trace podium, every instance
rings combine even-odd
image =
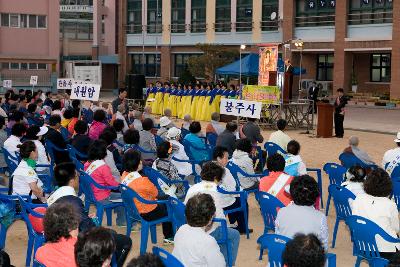
[[[333,125],[333,116],[334,108],[331,104],[327,103],[323,103],[319,102],[320,103],[317,103],[318,112],[317,129],[317,137],[329,138],[332,137]]]
[[[285,72],[284,75],[283,96],[283,102],[285,103],[289,103],[291,98],[292,98],[292,94],[293,78],[293,74],[291,73]]]

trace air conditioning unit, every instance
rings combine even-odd
[[[314,81],[315,83],[315,80],[313,79],[302,79],[301,82],[301,89],[304,90],[308,90],[311,86]]]
[[[320,90],[319,95],[324,97],[333,95],[333,82],[331,81],[318,81],[317,84]]]

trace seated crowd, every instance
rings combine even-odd
[[[306,165],[300,155],[300,144],[285,133],[286,121],[281,119],[277,123],[278,131],[272,133],[268,141],[278,145],[284,153],[268,154],[256,148],[265,141],[260,128],[254,119],[249,119],[242,127],[231,121],[223,127],[218,113],[211,114],[211,120],[203,134],[200,121],[191,121],[190,115],[184,116],[184,123],[180,129],[174,124],[170,109],[166,109],[157,126],[150,107],[145,107],[143,113],[138,110],[130,111],[126,98],[126,91],[121,89],[118,97],[110,106],[95,102],[89,108],[67,98],[53,101],[51,94],[43,96],[41,92],[32,96],[14,95],[9,91],[2,109],[8,116],[8,125],[0,116],[0,136],[4,149],[9,153],[0,158],[1,168],[11,167],[3,160],[14,160],[15,169],[9,184],[11,194],[29,195],[34,204],[48,204],[43,220],[45,244],[36,251],[35,259],[46,266],[110,266],[111,262],[123,267],[132,245],[131,238],[99,225],[99,218],[89,213],[79,195],[81,175],[88,175],[102,188],[91,186],[95,200],[105,205],[123,201],[119,186],[127,186],[147,202],[133,201],[139,216],[147,221],[154,221],[168,216],[169,208],[165,203],[149,204],[153,201],[175,198],[185,206],[186,223],[176,230],[171,222],[162,222],[162,229],[165,245],[174,245],[172,254],[186,266],[227,266],[228,262],[235,266],[241,235],[254,232],[246,223],[249,217],[247,199],[243,210],[235,210],[242,207],[241,193],[264,192],[276,197],[285,206],[277,212],[275,223],[275,233],[290,238],[282,257],[283,263],[288,267],[324,266],[327,257],[329,232],[326,215],[319,210],[320,194],[317,181],[308,174]],[[382,168],[367,169],[361,165],[348,168],[342,185],[355,195],[355,199],[349,202],[354,215],[362,216],[376,223],[394,238],[400,232],[397,205],[390,199],[393,187],[390,175],[400,161],[400,132],[395,140],[398,147],[385,153]],[[344,153],[349,153],[368,165],[374,164],[369,155],[358,147],[359,141],[357,137],[351,137]],[[377,239],[378,248],[382,258],[395,259],[400,245]],[[150,254],[144,254],[132,260],[127,266],[164,266],[159,258]],[[115,209],[117,226],[126,227],[127,222],[125,207],[121,205]],[[49,191],[40,177],[53,175],[54,189]],[[216,143],[213,147],[207,140],[206,134],[216,134]],[[213,219],[226,220],[227,213],[227,229]],[[0,261],[8,259],[6,253],[2,251]],[[71,148],[77,151],[75,158],[71,157]],[[134,222],[134,231],[141,227],[138,222]],[[225,235],[228,241],[218,243]],[[157,177],[153,180],[152,172],[157,172]],[[50,153],[52,145],[57,148]]]

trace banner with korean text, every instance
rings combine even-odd
[[[71,92],[70,100],[71,99],[87,100],[92,101],[98,101],[100,92],[100,85],[96,84],[73,84]]]
[[[267,45],[269,46],[264,46],[260,47],[259,52],[259,68],[258,85],[262,85],[265,86],[269,85],[269,76],[271,71],[277,71],[278,55],[278,46],[276,45]]]
[[[220,114],[224,114],[228,115],[244,117],[253,118],[259,119],[260,117],[262,107],[262,103],[260,102],[234,99],[230,99],[224,98],[225,99],[221,99],[220,106]]]
[[[280,103],[280,98],[281,94],[280,90],[278,86],[270,86],[250,85],[245,85],[243,88],[242,94],[242,98],[249,101],[257,101],[262,103],[263,104],[274,104],[279,105]]]

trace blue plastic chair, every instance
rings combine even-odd
[[[155,137],[155,141],[157,146],[161,145],[160,144],[164,142],[164,141],[160,136],[156,135],[154,135]]]
[[[146,166],[144,167],[143,168],[143,172],[157,188],[159,192],[163,192],[163,191],[159,184],[158,180],[162,180],[162,181],[170,186],[174,184],[181,184],[184,186],[185,192],[185,196],[189,188],[189,182],[186,180],[172,180],[168,178],[162,174],[158,171],[150,167]]]
[[[317,168],[306,168],[307,172],[315,172],[317,176],[317,181],[319,189],[320,197],[321,208],[325,207],[324,206],[323,201],[323,192],[322,177],[322,173],[321,169]]]
[[[286,154],[286,150],[278,145],[272,142],[266,142],[264,145],[265,150],[267,151],[267,155],[268,157],[277,153],[284,155]]]
[[[185,224],[186,223],[185,210],[185,204],[180,201],[174,198],[170,198],[171,209],[173,224],[176,230],[181,226]],[[225,244],[227,251],[228,262],[227,264],[228,266],[232,266],[232,253],[229,245],[228,244],[228,228],[227,223],[225,219],[213,218],[213,222],[219,223],[223,233],[223,237],[220,239],[216,240],[218,244]]]
[[[392,179],[393,191],[393,197],[399,211],[400,211],[400,178],[394,178],[396,179]]]
[[[344,180],[344,176],[347,171],[348,170],[344,167],[338,164],[334,163],[326,163],[323,168],[324,172],[328,175],[330,183],[330,185],[332,184],[341,185]],[[331,197],[331,196],[328,192],[328,196],[326,208],[326,216],[328,216],[330,203]]]
[[[210,133],[206,133],[206,137],[208,144],[212,146],[212,147],[216,147],[217,140],[218,136],[216,133],[208,132]]]
[[[39,260],[34,259],[33,263],[33,267],[46,267],[46,266],[38,261]]]
[[[373,169],[377,168],[377,165],[373,164],[366,164],[358,158],[353,154],[344,152],[339,155],[339,160],[341,161],[341,165],[347,169],[351,168],[350,167],[358,165],[366,169]]]
[[[39,168],[46,168],[50,171],[47,173],[43,173],[37,172],[38,178],[42,181],[43,185],[43,190],[44,192],[49,194],[53,192],[55,188],[53,179],[54,175],[54,171],[51,165],[39,164],[40,165],[36,165],[35,171],[36,170]]]
[[[282,258],[283,251],[285,250],[286,244],[288,242],[292,239],[289,238],[281,235],[275,234],[271,234],[265,233],[257,239],[257,243],[260,244],[260,251],[259,260],[262,260],[263,254],[263,252],[266,248],[268,251],[268,261],[270,266],[283,267]]]
[[[183,225],[186,223],[185,210],[185,204],[176,198],[170,197],[169,199],[171,208],[173,225],[175,232]]]
[[[119,187],[108,186],[104,186],[100,185],[91,178],[87,173],[83,171],[79,171],[80,173],[80,177],[79,181],[80,189],[85,196],[85,210],[88,212],[91,204],[95,205],[96,209],[96,215],[99,221],[100,226],[102,223],[104,210],[106,211],[107,221],[107,225],[110,226],[112,225],[112,210],[124,206],[121,199],[121,202],[113,202],[106,204],[100,202],[95,199],[93,191],[92,186],[99,189],[112,190],[119,190]]]
[[[264,192],[260,191],[256,193],[256,198],[258,202],[260,207],[261,213],[264,223],[264,234],[268,233],[268,231],[275,231],[275,222],[277,215],[278,210],[281,208],[285,207],[285,206],[279,199],[272,195],[266,192]]]
[[[67,141],[70,139],[70,134],[67,128],[63,127],[60,127],[60,132],[66,142]]]
[[[86,160],[88,159],[88,155],[80,152],[74,147],[71,145],[67,145],[67,148],[71,159],[74,158],[81,160]]]
[[[235,164],[231,161],[229,161],[226,167],[227,168],[228,168],[234,178],[236,182],[236,191],[240,191],[241,186],[240,181],[239,174],[245,178],[261,178],[268,175],[269,172],[268,171],[264,171],[264,173],[258,174],[249,174],[242,170],[239,166]],[[247,191],[249,193],[253,192],[254,193],[258,191],[258,189],[256,189]]]
[[[26,266],[30,266],[32,258],[36,253],[37,249],[44,244],[45,240],[43,233],[39,233],[34,230],[32,225],[29,219],[29,214],[35,217],[42,218],[45,216],[34,211],[35,208],[40,207],[46,207],[47,209],[47,204],[34,204],[25,202],[21,196],[18,196],[19,202],[21,206],[21,212],[22,218],[25,222],[27,227],[28,235],[28,240],[26,260]],[[33,251],[33,256],[32,254]]]
[[[333,233],[332,246],[333,249],[334,248],[339,224],[340,221],[345,221],[348,216],[352,215],[352,211],[349,202],[350,199],[354,200],[356,196],[350,191],[344,187],[337,185],[332,184],[328,188],[329,194],[332,196],[334,204],[336,211],[336,220]]]
[[[177,157],[172,157],[173,160],[179,162],[183,162],[191,164],[192,168],[192,173],[189,175],[192,175],[196,178],[194,179],[195,183],[197,183],[201,181],[201,177],[200,176],[196,171],[196,165],[201,166],[202,162],[201,161],[191,160],[182,160],[175,158]],[[186,178],[184,177],[180,176],[183,178]]]
[[[247,200],[248,195],[246,191],[240,191],[230,192],[226,191],[220,187],[218,185],[217,190],[218,192],[223,194],[230,195],[239,195],[240,199],[240,207],[228,210],[224,210],[224,214],[227,215],[231,213],[239,211],[243,213],[244,215],[244,217],[246,232],[247,239],[249,239],[249,234],[248,219]]]
[[[166,267],[184,267],[184,265],[175,257],[172,254],[165,250],[161,248],[157,247],[154,246],[152,250],[154,254],[158,256]]]
[[[181,133],[182,141],[188,133],[189,135],[190,133],[190,131],[183,128],[181,128]]]
[[[46,140],[45,144],[46,150],[48,153],[50,157],[50,161],[52,168],[50,169],[54,169],[55,165],[56,165],[55,160],[55,152],[60,152],[69,153],[68,149],[66,147],[65,149],[61,148],[58,147],[51,142],[52,141]]]
[[[359,267],[362,260],[366,260],[372,266],[376,266],[375,263],[377,260],[381,264],[382,262],[376,242],[375,238],[377,235],[381,237],[386,241],[392,243],[400,243],[400,239],[393,237],[386,232],[375,223],[363,217],[359,216],[351,215],[346,219],[346,223],[349,227],[351,233],[353,245],[353,255],[357,257],[355,265],[357,267]]]
[[[2,148],[2,149],[9,173],[10,178],[11,177],[15,170],[18,166],[19,163],[21,159],[12,155],[4,148]]]
[[[125,209],[127,220],[127,230],[126,235],[130,236],[133,221],[141,221],[141,232],[140,251],[140,255],[145,254],[147,249],[148,235],[150,229],[151,236],[151,240],[153,244],[157,243],[156,226],[161,223],[165,222],[169,222],[173,223],[172,216],[170,209],[169,201],[167,200],[150,201],[143,198],[140,195],[130,188],[126,186],[121,184],[120,189]],[[135,200],[140,202],[144,204],[165,204],[168,211],[168,215],[162,218],[152,221],[146,221],[140,214],[134,202]]]
[[[397,164],[394,168],[391,174],[390,173],[391,178],[400,178],[400,164]],[[385,170],[386,170],[389,164],[390,163],[386,163],[385,166]]]
[[[18,205],[19,201],[19,197],[21,197],[28,202],[30,202],[31,201],[30,196],[25,196],[19,195],[21,196],[13,195],[8,195],[8,188],[4,188],[5,190],[2,189],[0,195],[0,203],[8,204],[6,205],[12,210],[16,212],[13,215],[13,222],[18,219],[22,219],[22,217],[21,212],[17,212],[16,206]],[[0,249],[2,249],[5,247],[6,237],[7,232],[10,225],[6,225],[0,222]]]

